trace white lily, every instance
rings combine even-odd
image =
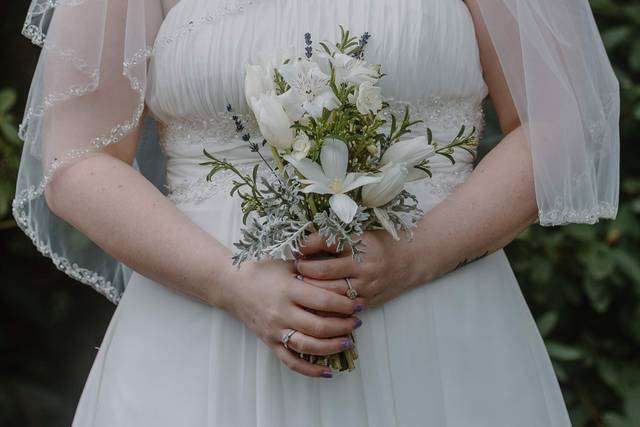
[[[336,84],[349,83],[359,85],[366,81],[373,83],[379,79],[380,73],[380,69],[379,65],[373,65],[369,64],[365,61],[335,50],[331,55],[324,52],[318,56],[328,59],[333,65],[336,72]]]
[[[409,173],[406,163],[396,163],[390,162],[381,168],[379,175],[382,179],[378,182],[365,185],[362,190],[362,196],[363,204],[368,207],[375,208],[385,205],[395,198],[399,194],[403,191]]]
[[[320,116],[324,108],[331,110],[335,108],[339,105],[339,101],[329,86],[328,87],[329,76],[322,72],[317,63],[306,60],[299,60],[281,65],[278,69],[283,78],[290,86],[290,90],[281,96],[281,101],[286,111],[295,116],[299,114],[300,108],[312,116],[316,118]]]
[[[320,153],[320,165],[307,158],[300,160],[288,155],[283,158],[293,165],[306,179],[300,181],[308,185],[302,190],[304,193],[333,194],[328,201],[332,210],[345,224],[350,224],[357,212],[358,204],[345,193],[365,185],[380,181],[381,177],[374,176],[363,173],[347,173],[348,159],[348,148],[343,141],[336,139],[325,140]]]
[[[400,141],[393,144],[386,150],[381,159],[381,167],[391,163],[405,163],[409,172],[407,177],[407,181],[414,181],[425,178],[428,176],[425,172],[414,167],[422,162],[434,156],[436,147],[427,143],[427,138],[424,136],[414,138]]]

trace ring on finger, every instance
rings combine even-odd
[[[346,292],[346,295],[349,299],[354,300],[358,297],[358,293],[353,287],[349,278],[345,278],[344,280],[346,281],[348,288]]]
[[[289,347],[288,344],[291,338],[291,337],[298,331],[294,329],[290,329],[287,333],[283,335],[282,340],[283,345],[288,351]]]

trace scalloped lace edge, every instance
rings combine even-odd
[[[81,267],[67,258],[53,251],[49,245],[39,238],[36,231],[29,222],[28,215],[25,208],[26,204],[44,195],[44,190],[58,169],[76,159],[98,151],[99,149],[118,142],[133,130],[142,117],[144,107],[146,87],[136,78],[131,75],[129,71],[132,66],[147,58],[151,51],[147,48],[139,51],[123,63],[123,73],[129,80],[131,88],[138,93],[138,104],[135,109],[130,120],[118,123],[108,133],[93,139],[90,146],[83,149],[75,149],[68,152],[61,158],[57,158],[51,162],[47,171],[38,185],[29,186],[18,193],[12,203],[12,213],[19,227],[31,240],[40,253],[51,260],[58,269],[74,279],[93,288],[114,304],[118,304],[123,291],[114,286],[112,282],[94,271]],[[20,135],[24,140],[24,128],[21,123]]]
[[[538,223],[542,226],[548,227],[565,225],[573,223],[578,224],[588,224],[592,225],[599,222],[600,219],[615,219],[617,214],[617,207],[607,202],[602,202],[594,207],[580,210],[570,209],[561,209],[539,210],[538,215]]]

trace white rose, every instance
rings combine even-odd
[[[310,140],[306,133],[302,132],[296,136],[292,146],[292,151],[291,156],[297,160],[301,160],[307,157],[308,154],[312,145]]]
[[[362,114],[368,114],[371,110],[375,114],[381,110],[383,101],[381,88],[374,86],[374,82],[366,81],[359,85],[357,92],[356,103],[357,110]]]
[[[390,163],[382,167],[379,175],[383,178],[378,182],[365,185],[362,189],[362,200],[364,205],[368,207],[374,208],[382,206],[388,203],[404,190],[408,175],[408,170],[405,163]]]
[[[278,98],[275,92],[270,92],[251,99],[251,106],[255,116],[262,135],[269,144],[281,150],[286,150],[290,149],[294,141],[295,135],[295,130],[291,128],[292,122],[282,106],[278,101]]]

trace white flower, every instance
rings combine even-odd
[[[265,66],[259,65],[247,65],[246,70],[244,87],[247,104],[251,106],[251,98],[258,98],[260,95],[275,91],[274,74],[273,69],[275,68],[270,64],[266,64]]]
[[[312,145],[310,140],[306,133],[300,132],[296,137],[293,143],[291,156],[297,160],[301,160],[307,156]]]
[[[333,64],[335,71],[337,84],[348,83],[359,85],[366,81],[373,83],[379,79],[380,75],[380,69],[379,65],[372,65],[362,60],[338,51],[330,55],[325,52],[318,56],[326,58]]]
[[[365,185],[362,190],[362,199],[365,206],[374,208],[382,206],[387,204],[403,191],[408,175],[408,169],[406,163],[395,163],[391,162],[382,167],[379,175],[382,179],[378,182]]]
[[[368,114],[372,111],[375,115],[382,109],[383,101],[381,88],[374,86],[374,83],[369,81],[364,81],[358,88],[354,96],[357,109],[362,114]]]
[[[306,193],[332,194],[329,203],[332,210],[345,224],[350,224],[358,210],[358,205],[346,193],[362,186],[379,181],[381,178],[362,173],[347,173],[348,159],[348,149],[345,143],[336,139],[326,139],[323,144],[320,155],[321,166],[307,158],[297,160],[291,156],[285,156],[286,160],[294,166],[306,179],[300,181],[307,185],[302,191]]]
[[[373,212],[378,219],[382,227],[396,240],[400,240],[400,238],[395,227],[390,218],[387,212],[383,209],[375,207],[377,208],[373,208]]]
[[[262,135],[270,145],[282,150],[286,150],[290,149],[294,141],[295,135],[295,131],[292,127],[292,122],[287,115],[274,92],[270,92],[257,97],[253,97],[250,104],[255,116]]]
[[[282,100],[285,110],[296,115],[300,108],[312,116],[316,118],[322,114],[323,108],[331,110],[335,108],[339,105],[339,101],[329,86],[328,87],[329,76],[322,72],[317,63],[306,60],[297,60],[280,66],[278,70],[284,79],[290,86],[290,93],[283,94]]]
[[[381,159],[382,166],[392,163],[406,163],[409,173],[406,181],[413,181],[425,178],[428,176],[425,172],[414,167],[422,162],[435,155],[435,146],[428,144],[426,136],[423,136],[397,142],[392,145],[386,150]]]

